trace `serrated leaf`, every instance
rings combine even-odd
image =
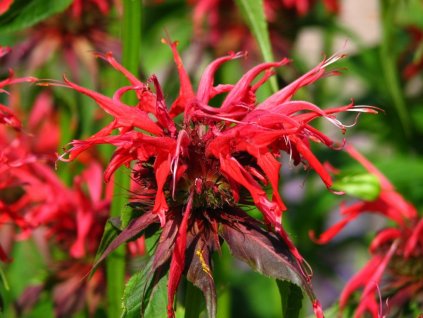
[[[314,303],[316,299],[308,278],[289,249],[286,243],[278,236],[272,232],[266,231],[257,225],[256,221],[246,217],[242,220],[234,224],[222,224],[221,235],[227,243],[233,255],[237,258],[247,263],[256,271],[267,276],[284,281],[288,281],[300,287],[306,292],[312,303]]]
[[[145,312],[144,317],[147,318],[166,317],[167,313],[167,287],[168,275],[164,275],[154,287],[151,293]]]
[[[240,10],[251,31],[256,39],[264,59],[265,62],[270,62],[274,61],[267,23],[264,10],[263,0],[236,0],[236,3]],[[270,84],[273,91],[276,92],[277,90],[277,84],[276,80],[273,76],[270,80]]]
[[[144,229],[153,223],[157,221],[157,216],[151,212],[148,212],[136,219],[126,228],[121,231],[118,235],[114,236],[114,238],[110,231],[107,236],[107,241],[103,244],[99,244],[102,248],[101,253],[98,253],[98,257],[93,267],[94,270],[101,261],[102,261],[114,250],[119,246],[140,234]]]
[[[372,201],[376,199],[379,195],[381,190],[380,184],[378,179],[375,175],[368,173],[361,173],[359,174],[352,174],[346,175],[340,178],[333,183],[332,188],[337,191],[341,191],[347,194],[358,198],[367,201]]]
[[[302,307],[302,303],[303,295],[301,290],[298,286],[291,283],[287,281],[282,281],[278,280],[277,283],[279,291],[281,297],[282,311],[282,318],[298,318],[300,314],[300,311]]]
[[[2,15],[0,15],[0,32],[13,32],[27,28],[53,15],[64,11],[74,0],[56,0],[52,1],[38,0],[15,0],[10,8]]]
[[[139,272],[138,272],[131,277],[126,284],[123,296],[122,303],[123,310],[122,317],[130,318],[131,317],[135,317],[139,318],[141,316],[141,312],[142,298],[147,286],[149,285],[152,275],[150,274],[152,261],[151,261]]]
[[[153,262],[151,258],[150,260],[142,270],[131,277],[125,287],[122,303],[123,310],[122,317],[125,318],[135,318],[144,317],[148,318],[161,317],[165,317],[167,309],[167,275],[161,275],[152,273],[152,266]]]

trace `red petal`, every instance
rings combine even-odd
[[[377,249],[382,246],[386,244],[393,243],[391,242],[401,236],[401,232],[397,229],[391,228],[387,228],[389,229],[385,229],[378,233],[376,237],[374,238],[373,239],[369,248],[370,252],[373,253],[377,252]]]
[[[184,112],[188,112],[188,106],[193,102],[195,97],[189,77],[185,69],[181,58],[177,50],[177,42],[171,42],[162,38],[162,42],[170,46],[172,50],[173,55],[175,63],[176,64],[179,76],[180,86],[179,97],[175,101],[171,107],[170,112],[169,112],[171,116],[175,116],[179,114],[184,111]]]
[[[266,175],[272,186],[273,191],[273,195],[281,209],[286,211],[286,206],[285,206],[279,193],[279,178],[281,165],[279,161],[275,159],[273,155],[269,151],[263,154],[259,154],[257,161],[257,163],[263,170]]]
[[[14,0],[0,0],[0,15],[4,13],[9,10],[10,7]],[[1,53],[0,56],[1,58]]]
[[[330,175],[326,170],[322,164],[317,159],[309,148],[302,140],[295,136],[291,136],[290,138],[291,142],[295,144],[298,151],[310,165],[320,176],[322,180],[326,185],[329,189],[331,187],[332,183],[332,179]]]
[[[279,62],[273,62],[263,63],[253,68],[244,75],[241,78],[229,93],[222,104],[220,110],[223,112],[228,112],[232,111],[232,108],[238,106],[239,102],[240,102],[244,99],[251,88],[251,85],[254,79],[262,72],[273,67],[278,67],[289,63],[289,59],[284,59]]]
[[[118,101],[105,96],[96,92],[80,86],[76,84],[71,82],[65,78],[66,84],[77,91],[86,95],[95,100],[100,107],[109,114],[115,117],[120,126],[125,127],[136,127],[149,132],[156,135],[162,135],[163,133],[162,129],[155,123],[150,119],[147,113],[135,107],[128,106]]]
[[[187,233],[188,222],[192,207],[193,197],[193,191],[189,197],[187,204],[180,227],[178,233],[171,261],[169,273],[168,290],[168,317],[170,318],[174,317],[173,303],[177,287],[178,287],[182,273],[184,269],[185,263],[186,237]]]
[[[166,221],[165,212],[169,211],[168,210],[168,206],[166,201],[166,197],[163,191],[164,186],[170,173],[171,161],[171,154],[159,154],[156,159],[154,166],[155,174],[157,185],[156,197],[154,206],[153,213],[157,214],[160,220],[161,226],[163,227]]]
[[[405,246],[404,251],[404,255],[406,258],[411,256],[416,250],[416,245],[419,244],[423,247],[423,217],[417,224],[413,230],[413,231],[411,235],[408,239]]]
[[[315,236],[314,231],[310,231],[309,234],[312,240],[319,244],[325,244],[332,240],[346,225],[358,216],[360,212],[357,211],[353,213],[348,213],[347,217],[346,217],[336,224],[332,226],[318,237],[317,239]]]
[[[235,54],[231,53],[232,54],[217,59],[210,63],[204,71],[198,86],[197,93],[197,98],[199,102],[207,104],[212,95],[213,87],[214,76],[217,69],[224,63],[230,60],[234,59],[239,58],[245,55],[245,53],[239,52]]]
[[[0,261],[5,262],[9,262],[11,261],[8,257],[4,250],[3,249],[1,245],[0,248]]]
[[[322,77],[325,73],[325,60],[318,65],[314,68],[299,78],[282,89],[275,93],[257,106],[257,109],[267,109],[275,107],[280,104],[284,103],[292,98],[292,97],[300,88],[308,85],[316,81]]]

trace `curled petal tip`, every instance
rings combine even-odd
[[[316,237],[316,234],[314,230],[309,230],[308,234],[310,239],[316,244],[323,245],[321,244],[325,244],[329,241],[327,240],[326,240],[321,237]]]
[[[361,112],[366,113],[377,114],[380,112],[386,113],[385,112],[385,111],[379,107],[367,105],[356,105],[346,111],[355,112]]]
[[[315,314],[316,317],[319,318],[324,318],[324,316],[322,308],[319,301],[317,300],[316,299],[313,303],[313,310]]]
[[[164,44],[168,45],[172,47],[177,47],[179,45],[179,41],[172,41],[168,35],[167,38],[163,38],[162,37],[161,42]]]

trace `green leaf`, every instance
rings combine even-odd
[[[10,289],[10,287],[5,274],[2,268],[0,266],[0,283],[4,288],[7,291],[11,290]]]
[[[15,0],[9,10],[0,16],[0,33],[9,32],[13,32],[27,28],[53,15],[63,11],[71,4],[73,0],[56,0],[52,1],[38,0]]]
[[[167,275],[159,276],[151,273],[153,261],[151,259],[142,270],[131,277],[125,287],[122,305],[123,309],[122,318],[136,318],[143,317],[150,318],[159,317],[166,317],[167,311]]]
[[[295,318],[299,317],[302,304],[303,295],[301,289],[297,286],[287,281],[283,281],[277,280],[278,289],[281,297],[282,311],[282,318]]]
[[[266,62],[270,62],[274,61],[267,23],[264,10],[263,1],[261,0],[236,0],[236,3],[242,13],[244,18],[257,41],[258,44],[264,59]],[[270,85],[273,91],[277,91],[277,84],[276,80],[273,76],[270,80]]]
[[[167,313],[167,283],[168,279],[167,275],[162,277],[155,287],[153,289],[146,308],[144,317],[147,318],[166,317]]]
[[[5,306],[5,299],[4,299],[2,291],[4,290],[6,292],[10,291],[10,288],[8,282],[4,273],[3,269],[0,266],[0,313],[3,313]]]
[[[145,287],[149,282],[149,273],[151,269],[151,262],[149,262],[141,271],[133,275],[126,284],[123,296],[123,303],[122,301],[123,310],[122,317],[128,317],[126,318],[134,317],[141,318],[141,311],[142,299]]]
[[[362,173],[358,174],[352,174],[346,175],[337,180],[333,183],[332,188],[336,191],[340,191],[344,192],[349,195],[353,196],[366,201],[372,201],[376,199],[379,195],[381,190],[380,184],[378,178],[372,174],[368,173]]]

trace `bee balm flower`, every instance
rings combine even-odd
[[[363,213],[369,212],[379,214],[394,222],[394,226],[383,229],[375,236],[370,246],[371,259],[367,263],[358,273],[354,275],[344,288],[340,298],[340,310],[344,309],[351,300],[352,294],[362,288],[363,292],[353,314],[355,318],[365,317],[368,312],[373,318],[385,317],[381,304],[386,302],[392,315],[397,317],[398,311],[405,310],[413,300],[423,296],[423,219],[418,214],[414,206],[408,202],[396,191],[394,187],[385,176],[353,147],[347,146],[346,151],[370,172],[378,178],[381,186],[381,191],[379,197],[372,201],[360,201],[342,208],[343,219],[321,235],[317,242],[326,243],[339,233],[344,227]]]
[[[310,84],[327,74],[326,67],[340,57],[336,56],[324,61],[309,72],[260,103],[256,99],[256,90],[273,74],[272,69],[290,63],[286,58],[278,62],[260,64],[244,74],[236,84],[214,84],[214,76],[219,67],[228,61],[242,57],[244,53],[230,54],[217,59],[207,66],[195,93],[177,50],[176,43],[165,42],[171,47],[179,75],[180,87],[179,95],[168,110],[157,78],[153,75],[146,85],[124,68],[109,54],[101,57],[126,76],[131,84],[117,90],[112,98],[80,86],[66,79],[64,84],[54,84],[69,87],[90,97],[106,112],[114,117],[114,121],[86,140],[74,140],[67,152],[70,161],[87,149],[97,144],[111,144],[117,148],[105,172],[107,182],[115,170],[122,165],[130,166],[139,189],[132,199],[132,204],[142,215],[134,219],[106,249],[99,261],[103,260],[118,245],[138,236],[146,229],[160,223],[162,232],[152,260],[151,271],[155,272],[164,267],[169,269],[168,294],[168,316],[173,318],[173,302],[182,273],[205,294],[209,317],[216,317],[216,296],[212,274],[211,255],[220,248],[221,239],[225,240],[235,256],[245,261],[258,271],[274,278],[291,281],[301,286],[311,299],[317,316],[323,316],[319,303],[314,295],[305,262],[282,227],[281,218],[286,208],[278,189],[281,151],[288,153],[296,164],[302,163],[316,171],[327,186],[331,186],[331,177],[310,149],[310,141],[319,142],[331,147],[334,142],[309,124],[318,117],[325,118],[344,131],[344,126],[333,115],[344,111],[373,111],[351,105],[324,110],[309,102],[293,100],[293,96],[300,88]],[[126,105],[120,98],[128,91],[135,91],[139,103],[134,107]],[[250,207],[256,208],[262,213],[264,221],[254,219],[245,212]],[[219,108],[209,106],[210,99],[222,94],[227,94]]]

